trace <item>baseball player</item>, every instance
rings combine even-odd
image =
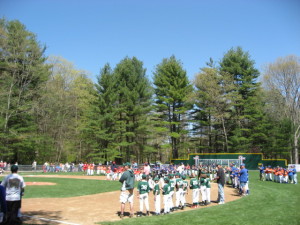
[[[185,207],[186,200],[186,196],[188,193],[188,181],[186,181],[186,177],[184,174],[182,177],[183,183],[183,187],[182,202],[182,211]]]
[[[107,180],[111,180],[111,175],[110,177],[111,173],[111,169],[109,165],[106,170],[106,178]]]
[[[154,199],[155,211],[155,215],[160,215],[161,208],[160,205],[160,192],[159,179],[160,178],[156,177],[154,179],[155,184],[153,190]]]
[[[190,208],[196,208],[198,207],[199,197],[199,181],[195,176],[193,173],[190,180],[190,189],[194,190],[193,191],[192,197],[193,201],[193,206]]]
[[[283,183],[288,183],[288,170],[284,168],[283,171]]]
[[[91,164],[88,164],[87,169],[87,175],[90,176],[91,174]]]
[[[90,167],[90,175],[93,176],[94,174],[94,163],[92,163]]]
[[[150,188],[149,184],[146,179],[148,177],[144,174],[142,175],[142,179],[143,180],[139,181],[137,189],[138,194],[137,197],[139,198],[140,206],[140,212],[137,213],[137,217],[142,216],[143,209],[143,205],[145,204],[146,210],[146,215],[148,216],[150,215],[149,210],[149,206],[148,193],[150,192]]]
[[[181,177],[181,174],[180,173],[176,173],[176,182],[175,180],[176,184],[176,205],[175,203],[176,208],[175,208],[176,210],[183,207],[184,205],[182,198],[183,198],[183,181]],[[181,202],[181,207],[179,206],[180,204]]]
[[[210,197],[211,189],[209,174],[205,174],[204,177],[205,181],[204,179],[204,184],[206,187],[204,194],[206,199],[205,203],[203,204],[206,205],[207,205],[211,203]]]
[[[207,202],[206,195],[206,186],[205,182],[206,174],[201,174],[200,181],[200,191],[202,199],[201,205],[205,205],[206,200]]]
[[[297,184],[297,171],[295,167],[295,166],[294,164],[292,168],[293,174],[293,183],[296,184]]]
[[[170,210],[173,211],[174,209],[173,199],[175,188],[176,183],[176,179],[174,178],[174,174],[170,173],[172,174],[169,174],[170,180],[169,178],[170,191],[169,196],[170,194],[169,202],[170,200]]]
[[[170,178],[166,177],[164,179],[164,185],[162,191],[164,203],[164,214],[169,214],[170,212],[170,194],[171,188],[169,184],[169,179]]]

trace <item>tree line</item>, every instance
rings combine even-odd
[[[27,164],[35,160],[41,163],[46,161],[55,162],[93,162],[97,163],[109,161],[166,162],[173,158],[185,158],[190,153],[263,153],[266,158],[285,158],[294,163],[298,163],[298,144],[300,133],[300,104],[299,100],[300,86],[300,57],[293,55],[279,58],[274,62],[269,63],[262,73],[255,67],[255,63],[248,52],[239,47],[233,47],[226,52],[221,60],[215,61],[210,58],[204,67],[195,75],[194,80],[190,81],[181,61],[174,56],[163,59],[156,67],[150,78],[142,61],[135,57],[124,57],[113,69],[109,63],[102,65],[96,83],[89,79],[86,71],[77,69],[74,65],[61,57],[45,56],[45,46],[41,45],[36,36],[19,21],[0,19],[0,160]]]

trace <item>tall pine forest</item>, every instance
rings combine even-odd
[[[40,164],[46,162],[73,162],[104,163],[108,161],[115,161],[119,164],[127,161],[168,163],[173,158],[185,158],[191,153],[263,153],[264,157],[269,159],[284,158],[290,163],[298,163],[300,131],[300,57],[293,55],[279,57],[275,62],[269,62],[263,71],[259,71],[251,54],[239,46],[230,46],[221,59],[212,59],[208,54],[206,66],[194,72],[195,76],[191,78],[184,68],[184,63],[174,55],[164,57],[151,74],[144,66],[143,62],[136,57],[125,56],[112,68],[109,61],[104,65],[100,65],[96,83],[91,80],[87,71],[78,68],[66,59],[58,56],[45,56],[46,47],[40,43],[35,34],[18,21],[0,19],[0,160],[12,163],[31,164],[34,159]]]

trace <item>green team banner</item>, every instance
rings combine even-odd
[[[204,164],[208,165],[213,164],[221,164],[225,166],[226,166],[233,162],[236,164],[240,165],[240,163],[244,163],[245,164],[247,169],[252,170],[257,170],[259,165],[263,164],[265,166],[270,166],[274,167],[278,166],[286,168],[287,166],[287,160],[285,159],[264,159],[262,153],[193,153],[189,154],[187,159],[171,159],[171,163],[177,164],[184,163],[185,165],[189,164],[190,165],[195,165]]]

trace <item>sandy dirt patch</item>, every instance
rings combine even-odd
[[[119,216],[120,206],[119,199],[120,191],[114,191],[116,192],[103,193],[85,196],[65,198],[46,198],[23,199],[22,202],[22,214],[24,215],[23,219],[28,223],[35,224],[57,224],[88,225],[92,225],[97,222],[106,221],[115,221],[120,220]],[[225,196],[226,202],[232,201],[240,198],[235,189],[225,187]],[[106,177],[92,176],[58,176],[64,178],[95,179],[102,180]],[[217,199],[217,193],[218,189],[217,184],[212,183],[211,194],[211,200],[214,201]],[[150,210],[152,213],[154,209],[153,195],[151,192],[149,196]],[[135,212],[139,210],[139,203],[135,190],[134,208]],[[217,203],[213,203],[208,206],[201,206],[197,209],[191,209],[189,206],[183,211],[194,210],[198,210],[205,207],[217,206]],[[192,192],[185,198],[188,204],[192,204]],[[127,203],[125,210],[128,213],[125,213],[125,219],[128,218],[126,215],[129,215],[129,206]],[[181,210],[173,213],[183,212]],[[111,181],[115,183],[119,181]],[[161,201],[161,209],[163,205]],[[51,177],[47,175],[44,177]],[[174,204],[175,202],[175,196],[174,198]]]
[[[49,185],[56,185],[56,183],[50,182],[25,182],[26,186],[35,186],[35,185],[39,186],[46,185],[44,186]]]

